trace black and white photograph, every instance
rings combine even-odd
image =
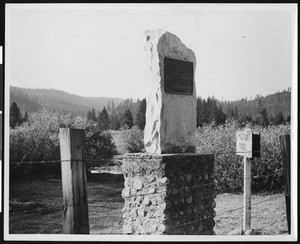
[[[6,241],[231,241],[294,241],[298,239],[297,147],[298,103],[297,58],[298,39],[297,4],[265,4],[139,3],[89,4],[5,3],[4,84],[3,128],[3,161],[3,236]]]

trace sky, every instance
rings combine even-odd
[[[164,29],[179,37],[186,46],[194,51],[197,61],[195,73],[196,93],[203,98],[210,96],[223,100],[250,99],[258,95],[263,96],[292,87],[294,34],[294,10],[296,5],[284,4],[226,4],[95,4],[56,4],[52,5],[42,4],[6,4],[6,21],[5,60],[6,64],[5,83],[14,86],[28,88],[52,88],[83,96],[96,96],[141,99],[147,96],[147,88],[152,85],[147,75],[149,69],[144,45],[146,41],[145,31],[152,29]]]

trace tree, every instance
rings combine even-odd
[[[239,126],[242,127],[243,127],[252,122],[252,121],[251,117],[246,114],[240,114],[237,120]]]
[[[87,118],[89,120],[96,122],[97,120],[94,108],[90,111],[88,111]]]
[[[29,116],[27,111],[26,111],[23,117],[22,121],[23,123],[28,121]]]
[[[279,112],[275,117],[274,122],[275,125],[283,124],[284,122],[284,117],[282,113],[283,112]]]
[[[213,96],[212,98],[208,98],[207,101],[208,120],[207,122],[210,123],[213,121],[215,121],[216,125],[223,124],[224,124],[226,120],[226,116],[221,107],[218,107],[217,104],[216,100]]]
[[[121,125],[120,120],[117,114],[117,109],[115,107],[113,100],[111,102],[111,107],[110,105],[111,112],[109,114],[109,119],[110,123],[109,128],[112,130],[119,130],[119,129]]]
[[[264,126],[268,126],[269,124],[269,122],[267,112],[265,108],[261,108],[263,109],[260,111],[259,121],[258,121],[260,125]]]
[[[121,126],[120,123],[120,122],[117,116],[113,114],[112,114],[109,119],[110,121],[110,129],[113,130],[119,130],[120,126]]]
[[[205,99],[203,99],[200,97],[198,97],[197,100],[197,126],[201,126],[205,123],[208,123],[209,112],[208,109],[208,105]]]
[[[146,121],[146,99],[144,98],[139,104],[138,111],[136,115],[134,124],[141,130],[144,130],[145,125]]]
[[[269,118],[269,124],[271,125],[275,125],[275,117],[272,115],[270,115]]]
[[[239,111],[237,105],[235,105],[233,115],[236,119],[237,118],[239,117]]]
[[[98,119],[98,123],[101,129],[105,130],[109,129],[109,125],[110,123],[107,111],[105,107],[104,107],[101,113],[99,113]]]
[[[15,128],[17,125],[21,124],[22,120],[22,118],[19,107],[18,106],[15,102],[12,102],[10,109],[10,126],[11,128]]]
[[[124,113],[123,118],[123,124],[125,128],[130,128],[128,129],[132,128],[133,124],[133,119],[132,114],[130,110],[131,109],[127,109]]]
[[[216,125],[223,124],[225,123],[226,119],[226,114],[224,113],[222,108],[217,106],[217,102],[215,98],[213,96],[212,98],[208,97],[207,101],[198,97],[197,100],[197,126],[201,126],[206,123],[210,123],[215,120]]]
[[[226,115],[221,107],[217,107],[216,105],[216,115],[215,120],[217,125],[222,124],[224,124],[226,120]]]
[[[202,105],[202,100],[199,96],[197,99],[196,110],[196,112],[197,116],[196,114],[197,124],[196,122],[197,126],[198,127],[202,125],[201,117]]]
[[[232,119],[234,116],[234,111],[232,107],[231,107],[229,103],[227,104],[226,117],[228,119]]]

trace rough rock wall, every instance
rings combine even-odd
[[[159,154],[164,153],[172,153],[195,152],[196,144],[195,138],[196,122],[196,99],[195,80],[193,80],[193,95],[174,94],[166,93],[164,89],[165,85],[164,62],[165,57],[192,62],[193,64],[193,73],[195,73],[196,63],[196,58],[194,52],[186,47],[177,36],[163,30],[154,30],[145,32],[148,40],[145,45],[145,49],[147,53],[150,67],[149,72],[150,88],[149,95],[146,99],[147,103],[146,114],[146,122],[144,134],[144,140],[146,152]]]
[[[125,205],[123,209],[123,217],[124,221],[123,230],[123,234],[171,234],[210,235],[215,234],[213,230],[215,213],[214,208],[216,204],[214,200],[216,196],[214,188],[213,171],[213,166],[214,160],[213,155],[185,154],[126,154],[123,159],[123,163],[122,167],[125,180],[125,187],[122,192],[122,195],[125,200]]]

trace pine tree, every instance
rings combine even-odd
[[[87,114],[87,119],[90,120],[91,115],[91,111],[89,110]]]
[[[197,121],[196,125],[197,127],[202,126],[201,116],[202,106],[202,100],[199,96],[197,99],[196,115],[197,113],[196,117]]]
[[[15,102],[12,102],[10,109],[10,127],[13,128],[19,124],[21,124],[22,120],[22,118],[19,107],[17,105]]]
[[[239,116],[237,120],[239,126],[243,127],[247,124],[252,122],[252,121],[251,117],[246,114],[242,114],[244,113],[240,114],[239,115]]]
[[[200,98],[197,99],[197,126],[202,126],[204,123],[208,123],[209,111],[208,106],[208,102],[200,97]]]
[[[213,97],[207,99],[207,109],[206,107],[207,113],[207,122],[210,123],[214,121],[217,124],[215,125],[224,124],[226,120],[226,116],[222,108],[217,106],[217,102],[215,98]]]
[[[146,99],[144,98],[139,104],[138,111],[135,118],[135,123],[134,123],[139,129],[144,130],[145,125],[146,121]]]
[[[260,119],[259,121],[260,125],[264,126],[268,126],[269,124],[269,122],[267,112],[265,108],[263,108],[260,112]]]
[[[23,117],[22,122],[27,122],[29,118],[28,112],[26,111]]]
[[[275,118],[272,114],[269,118],[269,121],[270,125],[275,125]]]
[[[111,101],[108,101],[107,108],[107,113],[110,114],[111,114],[111,108],[112,110],[111,105]]]
[[[235,105],[233,115],[236,119],[237,118],[239,117],[239,111],[237,105]]]
[[[130,110],[131,109],[127,109],[124,113],[123,118],[123,125],[126,129],[127,128],[131,129],[133,125],[133,119],[132,114]]]
[[[96,123],[97,120],[94,108],[90,111],[88,111],[87,118],[88,120],[95,121]]]
[[[226,116],[229,120],[230,119],[234,117],[234,112],[232,108],[231,108],[229,104],[227,104]]]
[[[282,113],[283,112],[279,112],[275,117],[274,122],[275,125],[283,124],[284,122],[284,117]]]
[[[110,123],[107,111],[105,107],[104,107],[101,113],[99,113],[98,119],[98,123],[101,129],[105,130],[109,129],[109,125]]]
[[[109,116],[110,126],[108,127],[112,130],[119,130],[119,129],[121,125],[120,120],[117,114],[117,109],[115,107],[113,100],[111,102],[111,112]]]
[[[222,107],[217,107],[216,110],[217,108],[216,112],[216,116],[215,120],[217,125],[222,124],[224,124],[226,120],[226,115],[223,110]]]
[[[119,130],[120,126],[121,126],[120,123],[120,122],[117,116],[115,115],[111,115],[109,119],[110,121],[110,127],[108,127],[112,130]]]

